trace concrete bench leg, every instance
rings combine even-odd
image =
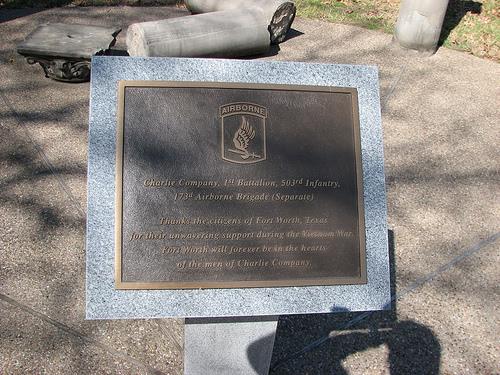
[[[273,348],[278,318],[279,317],[255,317],[215,318],[186,318],[185,323],[184,368],[184,375],[213,375],[256,374],[261,375],[268,374]]]
[[[433,54],[436,50],[440,35],[449,0],[434,0],[430,1],[412,0],[402,0],[399,14],[395,30],[394,39],[403,47],[417,50],[426,54]]]

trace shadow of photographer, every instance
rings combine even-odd
[[[345,332],[341,331],[330,333],[329,340],[315,351],[308,352],[297,358],[292,358],[285,362],[275,361],[271,366],[270,374],[311,373],[319,373],[349,374],[342,364],[346,358],[353,354],[386,345],[388,352],[388,367],[391,374],[438,374],[440,366],[441,347],[433,331],[419,323],[409,320],[396,322],[389,327],[369,330],[353,330]],[[275,350],[282,351],[280,347],[286,348],[287,344],[277,338],[275,345]]]
[[[434,332],[424,325],[411,320],[398,321],[396,308],[395,257],[395,246],[394,231],[388,230],[390,274],[392,303],[389,310],[370,312],[351,312],[335,306],[336,314],[313,314],[281,316],[278,325],[271,364],[270,375],[303,373],[320,374],[332,373],[337,374],[348,374],[343,364],[346,358],[353,354],[385,345],[388,351],[388,367],[391,374],[422,374],[430,375],[439,373],[441,353],[441,346]],[[259,348],[271,340],[273,335],[269,335],[251,344],[247,349],[247,357],[256,371],[259,367],[257,361]]]

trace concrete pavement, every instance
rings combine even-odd
[[[263,59],[377,65],[380,71],[389,219],[393,237],[392,253],[396,292],[401,295],[392,312],[375,313],[350,326],[359,314],[315,315],[283,317],[280,322],[273,356],[274,374],[345,374],[456,373],[491,374],[500,372],[498,342],[500,194],[499,175],[500,64],[443,48],[429,59],[391,45],[391,35],[349,26],[297,18],[290,39]],[[124,48],[126,25],[134,22],[186,15],[185,9],[172,7],[116,7],[88,8],[68,7],[39,11],[0,11],[0,220],[0,373],[98,374],[182,373],[183,320],[84,321],[86,168],[89,85],[59,83],[45,78],[39,66],[29,66],[15,51],[15,45],[43,22],[67,22],[124,27],[116,48]]]

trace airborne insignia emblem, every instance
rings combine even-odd
[[[224,160],[235,163],[246,164],[255,163],[266,159],[265,120],[267,116],[267,109],[260,105],[249,103],[232,103],[220,107],[221,127],[221,155]]]

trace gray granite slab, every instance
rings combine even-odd
[[[87,214],[86,285],[87,292],[86,313],[88,319],[152,318],[169,317],[215,317],[294,314],[388,309],[390,290],[383,149],[378,74],[377,68],[372,66],[340,65],[206,59],[105,57],[98,56],[92,59],[88,165],[88,210]],[[114,290],[114,208],[117,88],[119,80],[158,80],[265,83],[352,87],[358,90],[364,189],[367,267],[368,284],[356,285],[270,288],[183,290]]]
[[[89,59],[94,55],[105,51],[113,45],[116,37],[121,30],[119,27],[109,28],[96,26],[73,24],[54,23],[40,25],[36,30],[26,37],[27,38],[16,47],[19,54],[30,56],[37,55],[49,57],[82,58]]]
[[[234,318],[200,318],[185,319],[184,362],[184,375],[203,375],[210,374],[225,375],[244,374],[267,375],[269,371],[278,320],[278,317],[255,317],[249,318],[238,317]]]

